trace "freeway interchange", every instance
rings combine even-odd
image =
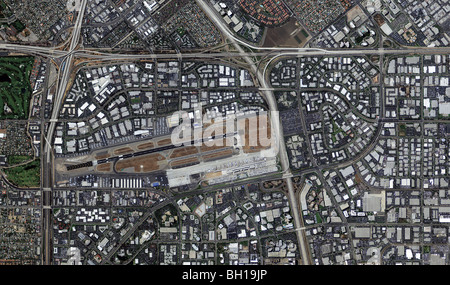
[[[239,58],[243,59],[251,69],[257,79],[261,91],[271,111],[276,114],[278,110],[275,96],[267,78],[267,67],[273,60],[285,57],[330,56],[389,55],[428,54],[450,53],[450,47],[439,48],[417,47],[411,47],[399,49],[329,49],[307,48],[267,48],[255,46],[237,38],[233,34],[214,10],[204,1],[197,1],[198,4],[216,24],[226,39],[236,48],[237,52],[206,52],[202,51],[181,53],[146,53],[134,54],[108,53],[100,49],[85,49],[80,46],[80,36],[84,13],[86,8],[87,0],[83,0],[72,32],[68,51],[63,50],[59,47],[50,48],[26,45],[8,44],[0,44],[0,50],[16,53],[29,54],[60,61],[63,67],[59,70],[57,91],[54,102],[52,115],[48,122],[45,138],[45,143],[42,155],[42,187],[44,195],[43,215],[44,221],[44,253],[43,260],[45,264],[51,264],[52,246],[52,232],[51,191],[54,187],[53,174],[54,167],[52,157],[53,153],[52,142],[56,125],[58,121],[59,113],[69,86],[70,77],[75,70],[74,61],[78,60],[102,62],[135,61],[147,59],[157,60],[170,59],[214,59]],[[311,263],[304,233],[304,226],[300,215],[301,210],[298,204],[291,176],[291,172],[280,121],[277,116],[271,116],[271,122],[276,132],[275,135],[278,139],[279,155],[283,173],[289,192],[289,198],[294,217],[296,234],[298,238],[303,265]],[[101,161],[103,163],[120,158],[115,157]],[[261,57],[260,62],[255,62],[253,57]],[[147,154],[161,149],[142,152],[142,154]],[[373,147],[369,147],[360,157],[364,155]],[[263,61],[268,62],[266,66],[260,65]],[[316,163],[315,169],[322,169]],[[169,146],[162,148],[165,150],[173,147]],[[306,123],[302,119],[303,126]],[[341,165],[345,166],[349,163]]]

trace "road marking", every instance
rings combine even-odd
[[[306,227],[302,227],[300,228],[296,228],[295,231],[302,231],[306,230]]]

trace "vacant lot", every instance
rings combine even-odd
[[[265,47],[303,47],[306,43],[309,37],[308,33],[296,22],[297,21],[293,19],[283,26],[274,28],[269,28],[263,45]]]

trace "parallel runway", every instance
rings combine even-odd
[[[186,143],[182,143],[182,145],[173,145],[173,144],[142,151],[135,152],[130,154],[121,155],[95,161],[87,162],[75,165],[71,165],[67,166],[67,170],[70,171],[83,168],[90,167],[94,166],[94,163],[98,165],[130,158],[132,158],[164,151],[180,148],[188,146],[195,146],[198,144],[202,144],[208,141],[214,140],[218,140],[223,139],[229,137],[233,137],[237,135],[237,131],[233,134],[224,134],[201,139],[199,140],[192,140]]]

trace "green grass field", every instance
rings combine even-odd
[[[19,187],[30,188],[40,187],[40,160],[36,160],[24,165],[11,168],[4,169],[4,171],[7,176],[8,181],[13,184]]]
[[[11,166],[17,165],[25,162],[28,161],[32,160],[32,158],[31,156],[21,155],[9,155],[7,159],[8,165]]]
[[[0,57],[0,119],[28,119],[29,108],[32,91],[30,81],[30,76],[34,61],[34,57]]]

